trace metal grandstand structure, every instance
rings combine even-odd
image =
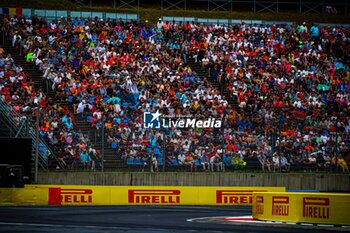
[[[307,0],[236,0],[152,0],[148,1],[136,0],[111,0],[110,3],[112,3],[114,8],[121,8],[140,9],[140,4],[143,7],[147,7],[148,5],[157,7],[157,6],[163,10],[188,10],[199,9],[211,11],[221,10],[222,11],[237,11],[244,10],[256,13],[263,12],[268,12],[277,13],[285,11],[293,11],[302,14],[314,13],[319,14],[329,14],[348,15],[349,11],[350,1],[346,0],[321,0],[317,1]],[[93,0],[70,0],[77,4],[94,6],[98,1],[100,5],[102,1]]]
[[[7,127],[10,131],[13,138],[28,138],[32,139],[32,159],[36,162],[32,164],[34,164],[35,168],[35,182],[37,178],[38,169],[47,170],[48,168],[48,159],[49,155],[53,155],[53,152],[43,139],[40,136],[38,127],[35,125],[36,123],[30,120],[31,116],[21,115],[10,106],[4,99],[0,98],[0,119]]]
[[[124,8],[139,9],[140,3],[140,1],[138,0],[113,0],[113,7],[116,8]]]

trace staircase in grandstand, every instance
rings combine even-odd
[[[237,102],[232,96],[219,81],[209,76],[208,72],[202,69],[202,67],[192,59],[188,59],[187,63],[193,71],[197,73],[200,77],[208,77],[208,80],[213,87],[218,90],[220,90],[222,96],[225,96],[227,102],[238,112],[242,110],[240,109]]]
[[[88,136],[91,142],[92,142],[96,149],[102,151],[102,134],[91,127],[91,125],[87,120],[87,119],[80,114],[74,114],[76,125],[77,130],[79,130],[80,129],[83,134]],[[105,135],[104,142],[104,168],[109,169],[119,169],[124,168],[126,167],[123,160],[121,158],[116,149],[111,148],[111,145],[107,142],[107,138]],[[62,102],[61,105],[66,105],[71,112],[75,112],[73,110],[73,106],[66,102]]]
[[[102,142],[102,132],[98,132],[93,128],[91,126],[90,122],[88,122],[87,117],[80,114],[74,114],[74,118],[76,123],[75,130],[80,130],[84,135],[88,135],[89,139],[98,150],[102,151],[102,146],[104,145],[104,168],[109,169],[118,169],[118,170],[128,167],[121,158],[120,153],[116,148],[112,148],[110,144],[107,141],[107,136],[104,137],[104,144]],[[54,102],[67,107],[73,114],[74,112],[73,105],[65,100],[58,98],[48,83],[43,80],[42,72],[36,68],[33,64],[26,61],[24,55],[20,55],[18,49],[12,47],[10,41],[6,39],[5,43],[4,50],[11,55],[17,65],[20,65],[28,76],[33,82],[36,90],[40,89],[44,91],[47,97],[50,97],[56,101]],[[230,105],[238,111],[240,111],[237,103],[222,85],[219,81],[209,77],[207,72],[202,69],[200,65],[192,60],[188,60],[188,64],[194,72],[195,71],[200,77],[207,77],[211,85],[223,94]],[[55,168],[57,163],[49,164],[49,168]],[[129,166],[128,170],[130,170]]]
[[[47,83],[43,81],[43,76],[41,71],[37,69],[34,65],[26,61],[23,54],[21,56],[17,48],[12,47],[10,39],[5,41],[4,49],[6,53],[11,55],[16,65],[20,65],[23,69],[23,70],[34,83],[34,86],[36,90],[40,89],[44,91],[47,97],[50,97],[55,100],[55,104],[56,103],[67,106],[69,110],[73,113],[74,111],[72,104],[68,103],[67,101],[56,98],[55,92],[51,88]],[[90,124],[86,119],[86,118],[79,114],[74,114],[76,124],[75,128],[79,131],[79,128],[84,135],[88,135],[90,140],[94,145],[96,149],[102,151],[102,139],[101,134],[97,132],[92,128]],[[109,169],[118,169],[125,168],[126,166],[123,161],[118,154],[116,149],[111,148],[110,144],[107,143],[107,137],[105,137],[104,148],[104,168]],[[49,168],[54,168],[56,163],[49,165]]]

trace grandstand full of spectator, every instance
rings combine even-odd
[[[335,170],[340,165],[345,172],[349,162],[349,60],[349,29],[334,27],[319,28],[316,24],[310,28],[304,23],[296,27],[281,25],[212,25],[189,23],[180,24],[159,21],[155,27],[134,21],[70,18],[48,22],[36,17],[28,19],[18,16],[4,21],[3,26],[12,38],[13,46],[18,47],[24,56],[41,70],[48,89],[55,91],[57,99],[63,100],[74,106],[75,113],[83,114],[98,132],[104,126],[110,144],[127,163],[140,165],[144,167],[152,161],[154,171],[163,163],[164,155],[166,163],[176,166],[183,165],[194,171],[199,167],[203,170],[241,169],[252,164],[264,170],[273,171],[299,169]],[[86,166],[92,166],[92,154],[99,154],[90,145],[86,136],[79,134],[74,127],[74,119],[67,109],[57,105],[40,91],[39,105],[46,115],[41,124],[41,134],[64,151],[62,162],[67,163],[71,149],[80,155],[80,161]],[[162,129],[144,129],[142,120],[143,112],[157,112],[167,115],[191,115],[199,119],[220,119],[224,116],[225,127],[220,129],[204,128],[172,129],[166,130],[164,139]],[[210,85],[209,79],[218,80],[228,93],[238,101],[239,109],[230,106],[221,92]],[[192,58],[208,73],[208,77],[200,77],[186,64]],[[49,135],[62,135],[56,144]],[[53,121],[64,127],[57,126],[59,133],[49,124]],[[27,107],[29,103],[23,102],[18,109]],[[18,93],[13,97],[4,96],[11,103]],[[20,69],[14,77],[21,78]],[[161,148],[165,141],[166,151]]]

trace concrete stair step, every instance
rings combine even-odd
[[[34,83],[35,88],[37,89],[41,88],[43,90],[47,90],[43,83],[42,72],[36,68],[33,64],[27,62],[24,56],[19,54],[19,51],[11,46],[11,42],[7,40],[5,43],[4,49],[7,54],[10,53],[16,64],[20,65]],[[117,157],[117,152],[111,149],[109,144],[105,140],[105,149],[104,147],[106,163],[104,167],[113,169],[118,168],[125,168],[126,166],[124,163],[124,161]],[[90,135],[96,130],[91,127],[90,123],[85,120],[80,114],[74,114],[75,120],[77,125],[76,128],[78,131],[79,129],[85,134]],[[73,112],[73,108],[71,104],[68,103],[61,100],[56,100],[56,102],[61,104],[67,106],[70,111]],[[47,91],[49,92],[45,93],[48,97],[55,98],[55,92],[51,91]],[[98,142],[97,148],[101,151],[101,142]],[[90,141],[93,142],[95,138],[90,136]]]
[[[194,71],[199,75],[203,77],[208,76],[208,73],[202,69],[202,68],[199,63],[194,62],[194,60],[193,59],[189,59],[187,62],[187,64],[191,67],[192,71]],[[237,102],[236,102],[230,94],[230,93],[224,90],[222,94],[223,94],[228,102],[232,107],[238,111],[240,111],[240,109]],[[221,90],[221,85],[218,81],[213,79],[209,77],[208,79],[211,85],[215,88],[219,90]]]

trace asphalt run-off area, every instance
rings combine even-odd
[[[230,207],[196,206],[83,206],[77,206],[73,207],[69,206],[43,206],[41,207],[0,207],[0,232],[46,232],[51,233],[56,232],[79,233],[102,232],[154,233],[171,232],[175,233],[186,232],[211,232],[216,233],[220,232],[269,233],[275,232],[302,233],[315,232],[319,233],[328,232],[350,232],[350,227],[321,226],[298,224],[290,224],[274,222],[262,222],[252,221],[251,216],[251,207],[238,206]]]

